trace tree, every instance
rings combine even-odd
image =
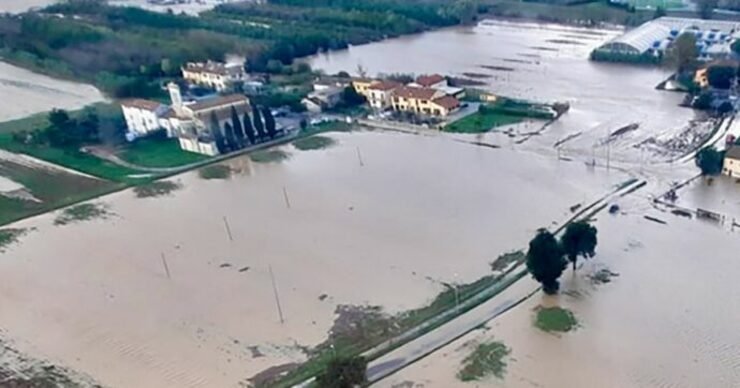
[[[254,127],[256,131],[257,136],[261,142],[264,140],[266,136],[265,129],[261,117],[259,109],[255,106],[252,106],[252,119]]]
[[[225,153],[228,151],[224,137],[220,127],[218,119],[215,112],[211,112],[210,119],[210,131],[216,144],[217,150],[218,148],[219,153]]]
[[[352,358],[337,358],[329,362],[328,366],[322,374],[318,375],[316,381],[318,386],[322,388],[352,388],[361,386],[367,383],[366,373],[367,367],[367,361],[362,357],[356,357]]]
[[[717,112],[722,115],[727,114],[733,111],[734,109],[734,105],[729,101],[725,101],[721,103],[717,109]]]
[[[712,146],[701,149],[696,155],[695,160],[696,165],[701,169],[702,175],[716,175],[721,173],[724,156],[722,153]]]
[[[725,65],[718,65],[716,66],[710,66],[707,70],[707,78],[709,85],[715,88],[720,89],[728,89],[731,87],[735,80],[737,69],[735,66]]]
[[[344,71],[339,71],[335,76],[339,78],[351,78],[350,74],[348,72]]]
[[[229,151],[234,151],[239,149],[239,143],[234,131],[232,124],[226,122],[224,125],[225,142],[227,147]]]
[[[667,15],[667,13],[664,7],[660,6],[658,6],[655,10],[653,17],[653,19],[656,19]]]
[[[686,71],[695,66],[698,55],[698,50],[696,44],[696,36],[691,33],[683,33],[672,43],[667,51],[665,59],[668,64],[673,67],[676,68],[679,73]]]
[[[568,225],[560,241],[561,247],[567,258],[572,264],[574,273],[576,269],[578,257],[590,258],[594,256],[597,243],[597,229],[585,221],[578,221]]]
[[[693,102],[692,106],[696,109],[707,110],[711,109],[713,100],[712,94],[709,92],[701,92],[696,98]]]
[[[243,122],[244,132],[249,142],[249,144],[253,145],[257,144],[257,141],[251,118],[250,118],[249,114],[245,112],[243,116]]]
[[[341,96],[343,103],[347,106],[355,106],[360,105],[366,102],[366,98],[358,93],[352,86],[348,86],[344,88]]]
[[[243,127],[242,123],[237,112],[235,107],[233,105],[231,108],[231,118],[233,130],[235,135],[237,144],[239,148],[243,148],[246,146],[247,140]]]
[[[529,243],[529,249],[527,253],[527,267],[529,271],[536,280],[542,284],[544,292],[548,294],[556,294],[560,286],[558,280],[568,263],[563,256],[563,252],[553,234],[544,229],[540,229],[537,234]]]
[[[696,4],[697,4],[698,11],[701,18],[706,19],[711,19],[713,15],[714,9],[718,4],[718,0],[697,0]]]
[[[267,136],[271,139],[276,139],[278,134],[277,132],[276,123],[271,111],[268,107],[263,107],[262,112],[262,116],[264,120],[265,129]]]

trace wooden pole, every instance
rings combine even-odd
[[[364,166],[364,164],[359,147],[359,145],[356,149],[359,162],[360,166]]]
[[[226,231],[230,241],[233,241],[233,237],[231,231],[230,226],[226,217],[227,216],[223,216],[223,220],[225,225]]]
[[[161,256],[162,262],[168,279],[171,278],[170,272],[168,266],[165,256],[165,255],[162,251]]]
[[[271,266],[270,264],[269,269],[273,290],[280,321],[281,325],[282,324],[284,323],[284,319],[280,302],[279,295],[273,271]]]
[[[286,206],[289,210],[291,207],[290,201],[288,195],[286,187],[283,187],[283,192],[286,205]]]

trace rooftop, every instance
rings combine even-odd
[[[444,77],[438,74],[432,74],[430,75],[423,75],[418,77],[416,81],[416,83],[422,86],[423,87],[429,87],[434,85],[440,82],[445,81]]]
[[[119,103],[123,106],[130,107],[151,111],[155,111],[160,108],[163,104],[159,102],[150,100],[138,99],[128,99],[124,100]]]
[[[433,100],[433,103],[446,109],[450,110],[455,108],[459,106],[459,101],[457,98],[450,96],[444,96]]]
[[[204,62],[190,62],[185,65],[184,70],[195,72],[208,73],[222,75],[235,74],[244,70],[238,65],[228,65],[223,63],[211,61]]]
[[[740,160],[740,146],[736,145],[735,146],[731,146],[726,152],[725,156],[732,159],[736,160]]]
[[[438,91],[434,89],[428,88],[413,87],[405,86],[397,89],[395,93],[397,97],[407,98],[427,100],[432,99]]]
[[[232,95],[221,96],[207,99],[199,101],[186,107],[196,113],[199,111],[206,110],[223,106],[228,106],[240,104],[248,104],[249,100],[245,96],[241,94],[230,94]]]
[[[381,80],[381,81],[374,82],[374,83],[370,85],[369,89],[374,90],[386,91],[390,90],[395,89],[402,86],[402,84],[394,81]]]

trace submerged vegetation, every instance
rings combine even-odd
[[[302,151],[323,149],[331,146],[335,144],[335,140],[329,137],[323,136],[313,136],[296,140],[291,144],[297,149]]]
[[[473,352],[464,359],[462,363],[462,368],[457,374],[457,378],[462,381],[466,382],[483,380],[485,378],[492,375],[498,378],[503,378],[506,370],[506,358],[512,351],[501,342],[494,341],[477,344]]]
[[[54,221],[54,225],[60,226],[97,219],[106,219],[114,215],[109,209],[107,205],[99,203],[85,203],[64,209],[57,217]]]
[[[256,163],[276,163],[281,162],[290,158],[290,154],[284,151],[277,149],[273,149],[269,150],[262,150],[253,152],[249,154],[250,160]]]
[[[4,229],[0,229],[0,253],[4,253],[7,248],[12,245],[18,242],[20,239],[22,237],[30,231],[30,229],[22,228],[8,228]]]
[[[536,311],[536,315],[534,324],[538,328],[546,332],[568,332],[577,328],[578,322],[573,313],[569,310],[558,307],[539,307]]]
[[[232,171],[230,167],[222,164],[213,165],[207,166],[198,170],[199,177],[203,179],[209,180],[220,179],[227,179],[231,177]]]
[[[169,181],[155,181],[138,186],[134,188],[134,192],[138,198],[148,198],[165,196],[171,194],[171,193],[180,189],[183,187],[181,183]]]

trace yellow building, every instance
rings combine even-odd
[[[726,152],[723,164],[723,174],[727,175],[731,177],[740,178],[740,146],[731,146]]]
[[[375,80],[364,78],[354,78],[352,81],[352,86],[358,94],[362,95],[368,99],[370,99],[370,95],[369,89],[372,84],[376,82]]]
[[[455,98],[447,95],[442,91],[436,89],[406,86],[396,89],[394,93],[392,101],[393,109],[397,111],[404,111],[419,114],[438,116],[445,116],[454,110],[459,106],[459,101]]]
[[[244,82],[246,77],[243,66],[239,64],[231,64],[229,65],[211,61],[203,63],[196,63],[192,62],[188,63],[181,69],[183,78],[188,82],[214,89],[220,92],[231,90],[236,84]]]

